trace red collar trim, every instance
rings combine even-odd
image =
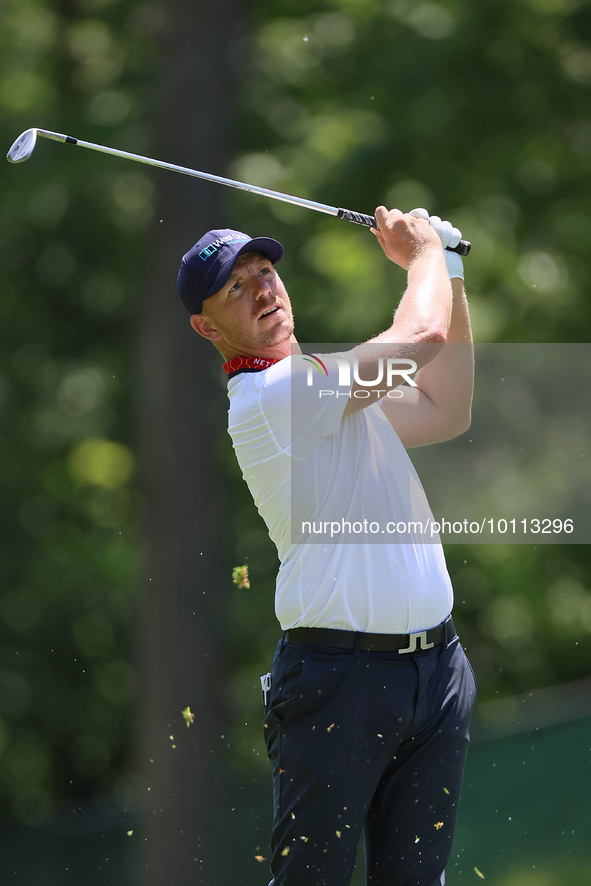
[[[237,356],[222,365],[224,370],[230,377],[240,372],[247,372],[262,371],[268,368],[278,362],[280,358],[274,358],[270,359],[250,356]]]

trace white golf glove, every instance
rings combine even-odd
[[[464,279],[463,263],[460,255],[447,249],[448,246],[456,246],[462,238],[461,232],[448,221],[443,221],[437,216],[429,216],[428,212],[423,208],[419,208],[411,211],[411,215],[423,218],[427,220],[437,233],[442,243],[449,278],[459,278]]]

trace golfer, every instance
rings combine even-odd
[[[442,247],[455,245],[462,235],[448,223],[419,209],[407,214],[381,206],[376,209],[377,228],[372,230],[387,258],[408,271],[407,286],[388,329],[349,353],[304,355],[297,345],[289,296],[276,268],[285,251],[278,241],[227,230],[209,231],[183,258],[177,285],[195,331],[212,342],[224,358],[229,381],[229,430],[242,472],[280,557],[275,606],[283,634],[263,684],[265,742],[273,771],[274,814],[271,869],[273,886],[348,886],[359,841],[363,834],[368,886],[443,886],[453,836],[476,690],[474,678],[451,619],[453,596],[442,548],[422,486],[405,450],[455,437],[469,428],[473,378],[471,332],[460,257]]]

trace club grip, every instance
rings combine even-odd
[[[378,230],[378,226],[374,216],[370,216],[345,209],[339,207],[337,217],[358,224],[368,227],[372,227]],[[447,250],[455,252],[462,256],[467,256],[471,249],[471,242],[462,239],[455,247],[447,247]]]
[[[354,223],[369,227],[378,228],[376,220],[374,216],[370,216],[345,209],[339,207],[338,212],[338,217]]]

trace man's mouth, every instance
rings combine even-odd
[[[260,315],[259,320],[264,318],[279,310],[280,306],[277,304],[270,307]]]

